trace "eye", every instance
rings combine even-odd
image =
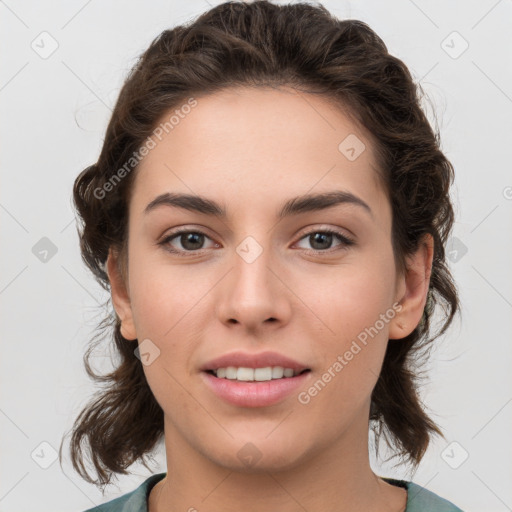
[[[317,253],[324,252],[329,252],[346,249],[350,246],[355,244],[355,241],[338,231],[330,229],[326,229],[322,230],[317,230],[311,231],[301,238],[300,240],[305,240],[306,238],[313,247],[313,249],[306,251],[309,252]],[[333,239],[337,239],[340,243],[337,247],[333,248],[331,247]]]
[[[187,253],[193,253],[205,249],[203,246],[205,239],[211,240],[206,234],[201,231],[183,229],[171,233],[158,244],[164,246],[168,251],[181,256]],[[340,232],[330,229],[324,229],[311,231],[302,237],[300,241],[307,239],[313,245],[313,249],[307,249],[307,252],[316,254],[346,249],[350,246],[355,244],[355,241]],[[332,245],[333,239],[337,239],[340,243],[333,250]],[[179,243],[182,247],[176,247],[173,242]],[[215,242],[213,246],[219,246]]]
[[[200,231],[193,231],[183,229],[185,230],[176,231],[172,233],[160,242],[159,245],[161,245],[171,252],[177,254],[189,252],[190,253],[203,249],[204,238],[209,238],[206,234]],[[176,248],[170,243],[175,240],[183,247],[180,248]]]

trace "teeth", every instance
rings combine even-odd
[[[295,371],[290,368],[284,368],[279,366],[271,367],[257,368],[237,367],[229,366],[231,367],[221,368],[212,371],[219,378],[224,378],[232,380],[245,381],[266,381],[278,379],[285,377],[286,378],[292,377],[298,375],[301,371]]]

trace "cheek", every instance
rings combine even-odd
[[[163,410],[172,414],[177,411],[186,416],[194,406],[183,387],[189,378],[192,370],[190,362],[204,329],[204,319],[207,319],[204,296],[208,288],[204,279],[199,279],[196,271],[190,270],[186,272],[183,267],[163,264],[141,265],[142,259],[135,256],[131,259],[130,278],[130,287],[132,310],[139,344],[148,338],[154,344],[157,355],[152,363],[143,367],[146,378],[155,398]]]
[[[131,261],[130,276],[130,286],[132,310],[138,336],[155,337],[168,345],[186,330],[189,339],[192,334],[191,329],[195,329],[201,323],[202,311],[208,291],[212,289],[215,283],[211,276],[207,276],[198,266],[174,265],[166,264],[159,260],[151,265],[138,265],[137,256]]]
[[[307,279],[312,285],[307,288],[308,304],[310,300],[312,311],[318,312],[318,317],[323,321],[325,329],[333,339],[337,338],[341,341],[357,336],[361,331],[374,324],[376,320],[392,306],[394,287],[394,268],[391,256],[384,258],[365,258],[358,255],[352,260],[328,273],[324,271]]]
[[[319,340],[315,344],[317,352],[321,352],[322,367],[319,373],[320,381],[316,387],[318,391],[311,390],[323,395],[317,403],[336,403],[341,407],[354,407],[366,399],[377,381],[388,341],[389,322],[395,315],[395,311],[392,307],[394,270],[391,255],[386,261],[382,258],[364,262],[339,268],[328,277],[316,281],[316,287],[312,288],[310,296],[314,305],[311,309],[316,312],[321,321],[316,323],[316,334],[311,334]],[[330,389],[326,393],[322,392],[324,388]]]
[[[146,377],[156,399],[164,407],[162,400],[180,400],[181,388],[179,384],[186,380],[190,371],[190,360],[203,330],[204,304],[200,298],[205,295],[204,280],[197,279],[197,273],[191,272],[185,273],[180,267],[154,263],[150,265],[142,264],[145,259],[140,255],[134,254],[130,262],[130,289],[131,307],[140,350],[144,348],[141,343],[146,343],[151,354],[155,354],[151,364],[143,366]],[[152,343],[145,342],[148,338]]]

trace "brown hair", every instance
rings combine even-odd
[[[382,370],[371,397],[370,421],[378,440],[381,435],[398,456],[417,467],[427,448],[432,434],[443,434],[425,412],[418,394],[419,370],[433,340],[446,331],[459,307],[457,291],[446,263],[444,245],[452,227],[454,215],[448,191],[455,171],[439,147],[439,131],[434,133],[420,105],[422,90],[401,60],[389,54],[383,41],[362,21],[336,19],[323,6],[300,3],[277,6],[265,0],[251,2],[226,2],[207,11],[191,23],[162,32],[139,58],[123,85],[109,123],[99,159],[80,173],[73,186],[74,203],[83,224],[79,233],[82,258],[102,286],[109,291],[109,280],[104,268],[110,246],[120,254],[120,271],[126,276],[128,202],[137,165],[128,173],[126,165],[153,133],[162,116],[191,99],[233,86],[291,86],[298,90],[318,94],[344,110],[370,133],[379,162],[377,171],[392,207],[392,241],[397,269],[402,273],[406,267],[406,256],[414,252],[424,234],[430,233],[434,240],[434,253],[428,298],[420,324],[406,338],[388,343]],[[83,358],[88,376],[107,385],[82,411],[74,423],[70,447],[73,466],[85,480],[102,487],[110,482],[113,473],[127,474],[126,468],[139,459],[143,464],[163,435],[163,412],[150,390],[139,358],[134,354],[138,340],[125,340],[121,334],[119,319],[111,306],[94,339],[100,344],[106,329],[112,337],[120,359],[113,372],[103,375],[93,373],[88,361],[96,343],[92,342]],[[437,304],[442,306],[444,322],[438,332],[432,335],[430,321]],[[99,480],[90,479],[83,462],[82,445],[84,441]]]

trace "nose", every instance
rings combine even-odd
[[[256,257],[254,251],[250,257],[246,257],[242,243],[233,256],[231,269],[220,284],[216,313],[219,320],[227,325],[235,324],[248,331],[254,332],[260,329],[268,329],[270,325],[280,328],[289,322],[292,308],[291,300],[293,295],[286,283],[286,273],[271,255],[269,250],[262,250]],[[255,249],[248,246],[250,251]]]

